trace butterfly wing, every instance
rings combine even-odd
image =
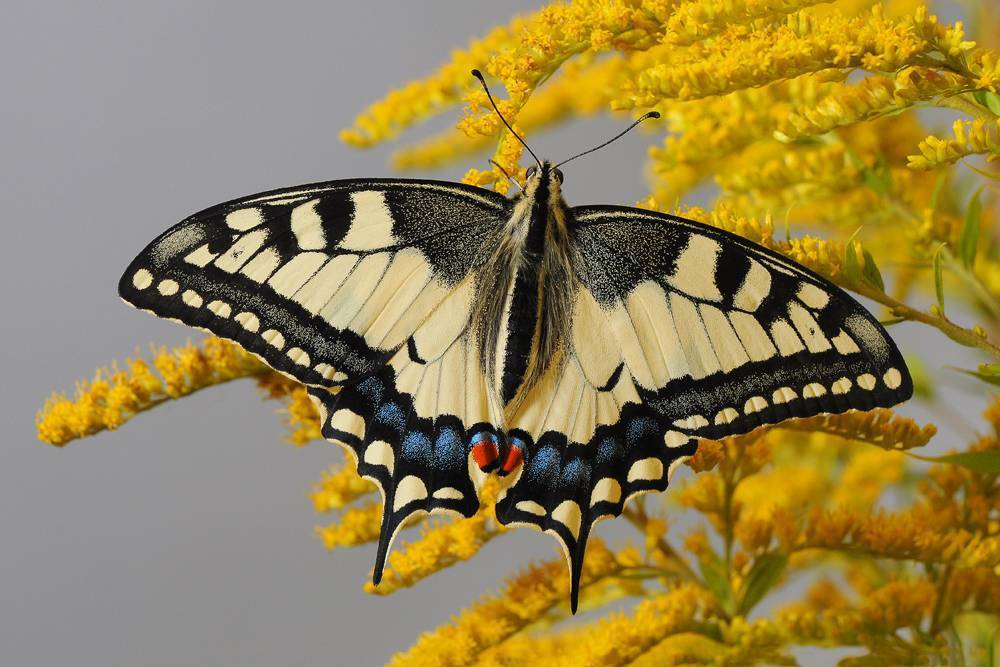
[[[533,399],[544,407],[527,407],[515,421],[529,447],[522,473],[496,508],[501,521],[530,523],[556,535],[564,545],[573,577],[574,605],[584,548],[592,523],[603,516],[618,516],[629,495],[666,488],[671,469],[696,450],[696,438],[719,438],[790,418],[894,405],[910,397],[913,386],[900,353],[879,323],[843,290],[793,262],[727,232],[676,217],[622,207],[596,206],[574,208],[573,246],[577,285],[570,337],[560,363],[552,365]]]
[[[118,285],[122,298],[132,305],[233,340],[277,370],[305,384],[324,415],[322,435],[349,448],[361,474],[380,485],[385,502],[383,528],[375,576],[378,580],[391,539],[404,520],[413,513],[448,510],[471,516],[479,506],[468,463],[471,440],[497,437],[479,397],[485,396],[469,331],[475,270],[486,240],[493,238],[509,215],[509,200],[495,193],[463,185],[430,181],[388,180],[354,180],[331,182],[270,192],[221,204],[189,217],[153,241],[129,266]]]

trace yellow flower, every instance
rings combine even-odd
[[[322,541],[325,547],[330,550],[343,547],[355,546],[376,541],[379,537],[382,514],[382,501],[370,501],[359,506],[346,508],[336,521],[324,527],[317,527],[316,534]]]
[[[574,645],[567,647],[560,664],[584,667],[609,667],[628,664],[653,648],[666,637],[692,631],[697,628],[699,623],[714,615],[715,609],[711,595],[703,589],[689,585],[682,585],[661,595],[645,599],[637,605],[631,615],[612,614],[592,625],[586,633],[582,634]]]
[[[639,75],[637,89],[633,99],[638,106],[650,106],[665,98],[692,99],[728,93],[738,89],[764,85],[770,82],[832,68],[862,67],[871,71],[893,71],[907,64],[911,58],[929,51],[931,46],[915,32],[912,26],[886,18],[877,5],[869,15],[850,18],[836,15],[814,20],[802,13],[790,16],[785,24],[773,29],[749,32],[741,26],[730,27],[710,41],[692,46],[688,61],[666,65],[657,65]]]
[[[264,373],[266,368],[251,355],[237,346],[217,338],[207,338],[200,346],[188,345],[168,352],[165,348],[154,348],[153,371],[148,363],[141,359],[126,360],[127,370],[120,370],[115,364],[110,371],[99,368],[92,381],[79,383],[72,400],[64,394],[53,394],[36,417],[38,437],[48,443],[61,446],[75,439],[118,428],[137,414],[169,400],[190,394],[200,389],[232,380]]]
[[[367,582],[364,590],[375,595],[387,595],[411,586],[441,570],[471,558],[489,541],[500,532],[484,511],[470,518],[461,518],[432,525],[426,529],[418,540],[398,548],[389,554],[382,581],[377,587]]]
[[[352,462],[348,461],[341,465],[333,467],[327,472],[323,473],[320,481],[313,486],[313,490],[309,495],[317,512],[326,513],[346,506],[362,496],[375,492],[378,488],[367,480],[359,476]]]
[[[488,648],[499,644],[515,633],[543,618],[555,607],[566,604],[569,592],[569,582],[565,574],[565,562],[560,559],[531,567],[509,581],[500,594],[486,597],[468,607],[450,623],[422,635],[409,651],[395,656],[389,665],[393,667],[427,666],[454,667],[473,664],[480,653]],[[620,571],[622,567],[601,540],[592,537],[589,544],[581,579],[581,587],[585,588]]]
[[[990,124],[981,118],[971,121],[956,120],[953,125],[954,139],[942,139],[930,134],[919,145],[920,154],[908,156],[909,166],[914,169],[930,169],[955,162],[971,155],[984,154],[993,159],[1000,155],[1000,118]]]
[[[675,7],[667,23],[668,29],[665,39],[672,44],[689,45],[718,33],[729,26],[750,23],[759,19],[774,19],[829,0],[689,0],[680,3]]]

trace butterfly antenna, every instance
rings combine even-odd
[[[501,172],[507,178],[509,182],[513,184],[517,187],[519,191],[523,191],[521,184],[510,175],[499,163],[492,159],[488,160],[489,165],[490,164]]]
[[[482,74],[478,69],[472,69],[471,74],[478,79],[487,95],[490,102],[498,116],[503,123],[511,133],[524,147],[535,160],[539,168],[542,169],[542,163],[526,143],[523,138],[516,133],[512,127],[500,112],[489,90]]]
[[[596,151],[612,143],[626,134],[638,125],[646,120],[660,118],[660,114],[655,111],[650,111],[635,121],[627,128],[612,138],[595,147],[564,160],[555,166],[558,167],[578,158]]]

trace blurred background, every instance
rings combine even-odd
[[[340,448],[320,443],[301,449],[285,444],[277,404],[261,402],[251,381],[214,388],[140,416],[120,429],[57,449],[36,441],[34,415],[50,392],[92,375],[96,367],[145,349],[146,343],[179,344],[198,334],[125,307],[115,295],[119,274],[152,237],[190,213],[227,199],[277,187],[338,178],[388,175],[391,146],[361,152],[339,143],[338,134],[364,106],[393,87],[426,74],[468,40],[540,3],[524,0],[496,3],[166,2],[38,3],[15,0],[5,3],[0,48],[4,100],[0,108],[0,177],[5,257],[0,263],[3,444],[0,448],[0,662],[12,665],[379,665],[530,560],[553,556],[552,538],[519,530],[492,542],[477,558],[385,599],[363,593],[375,546],[326,553],[313,531],[317,520],[306,493],[328,465],[341,460]],[[647,195],[646,149],[654,140],[638,131],[568,170],[564,191],[570,203],[632,203]],[[949,344],[935,331],[904,323],[891,331],[907,355],[934,356],[927,371],[957,411],[954,423],[939,423],[941,448],[965,441],[987,400],[982,388],[942,369],[947,365],[972,368],[981,358]],[[591,146],[622,128],[625,118],[601,117],[533,136],[533,149],[557,159]],[[459,116],[453,112],[407,135],[410,140],[447,128]],[[456,179],[478,164],[465,163],[425,175]],[[604,522],[596,531],[613,542],[627,533],[616,522]],[[945,22],[963,17],[966,6],[934,5]],[[924,409],[914,400],[900,412],[920,418]],[[711,193],[699,190],[686,204],[707,204]]]

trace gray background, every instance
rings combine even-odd
[[[5,251],[0,266],[3,443],[0,447],[0,663],[15,665],[377,665],[499,582],[524,562],[554,555],[552,538],[523,530],[496,541],[475,559],[387,599],[361,592],[375,553],[373,546],[327,554],[311,532],[317,519],[305,494],[324,467],[341,459],[339,449],[321,442],[300,450],[282,443],[281,417],[245,382],[216,388],[141,416],[120,430],[56,449],[35,441],[33,416],[50,390],[66,388],[112,359],[122,358],[150,342],[181,343],[197,334],[124,307],[115,294],[116,279],[135,253],[159,232],[193,211],[232,197],[286,185],[336,178],[387,174],[388,147],[362,153],[339,144],[337,134],[366,104],[394,86],[427,73],[455,47],[538,2],[413,3],[61,2],[5,2],[0,32],[0,183]],[[632,203],[646,192],[641,171],[649,138],[636,133],[611,149],[572,165],[565,188],[571,203]],[[622,126],[620,121],[604,119],[574,125],[532,140],[537,152],[558,158],[591,145]],[[952,351],[942,338],[903,324],[893,332],[910,353],[927,344]],[[603,537],[628,534],[616,521],[598,526]],[[963,399],[963,412],[976,413],[982,402]],[[459,177],[466,164],[433,176]],[[445,128],[457,115],[452,114],[429,129]],[[972,364],[959,355],[941,363]]]

